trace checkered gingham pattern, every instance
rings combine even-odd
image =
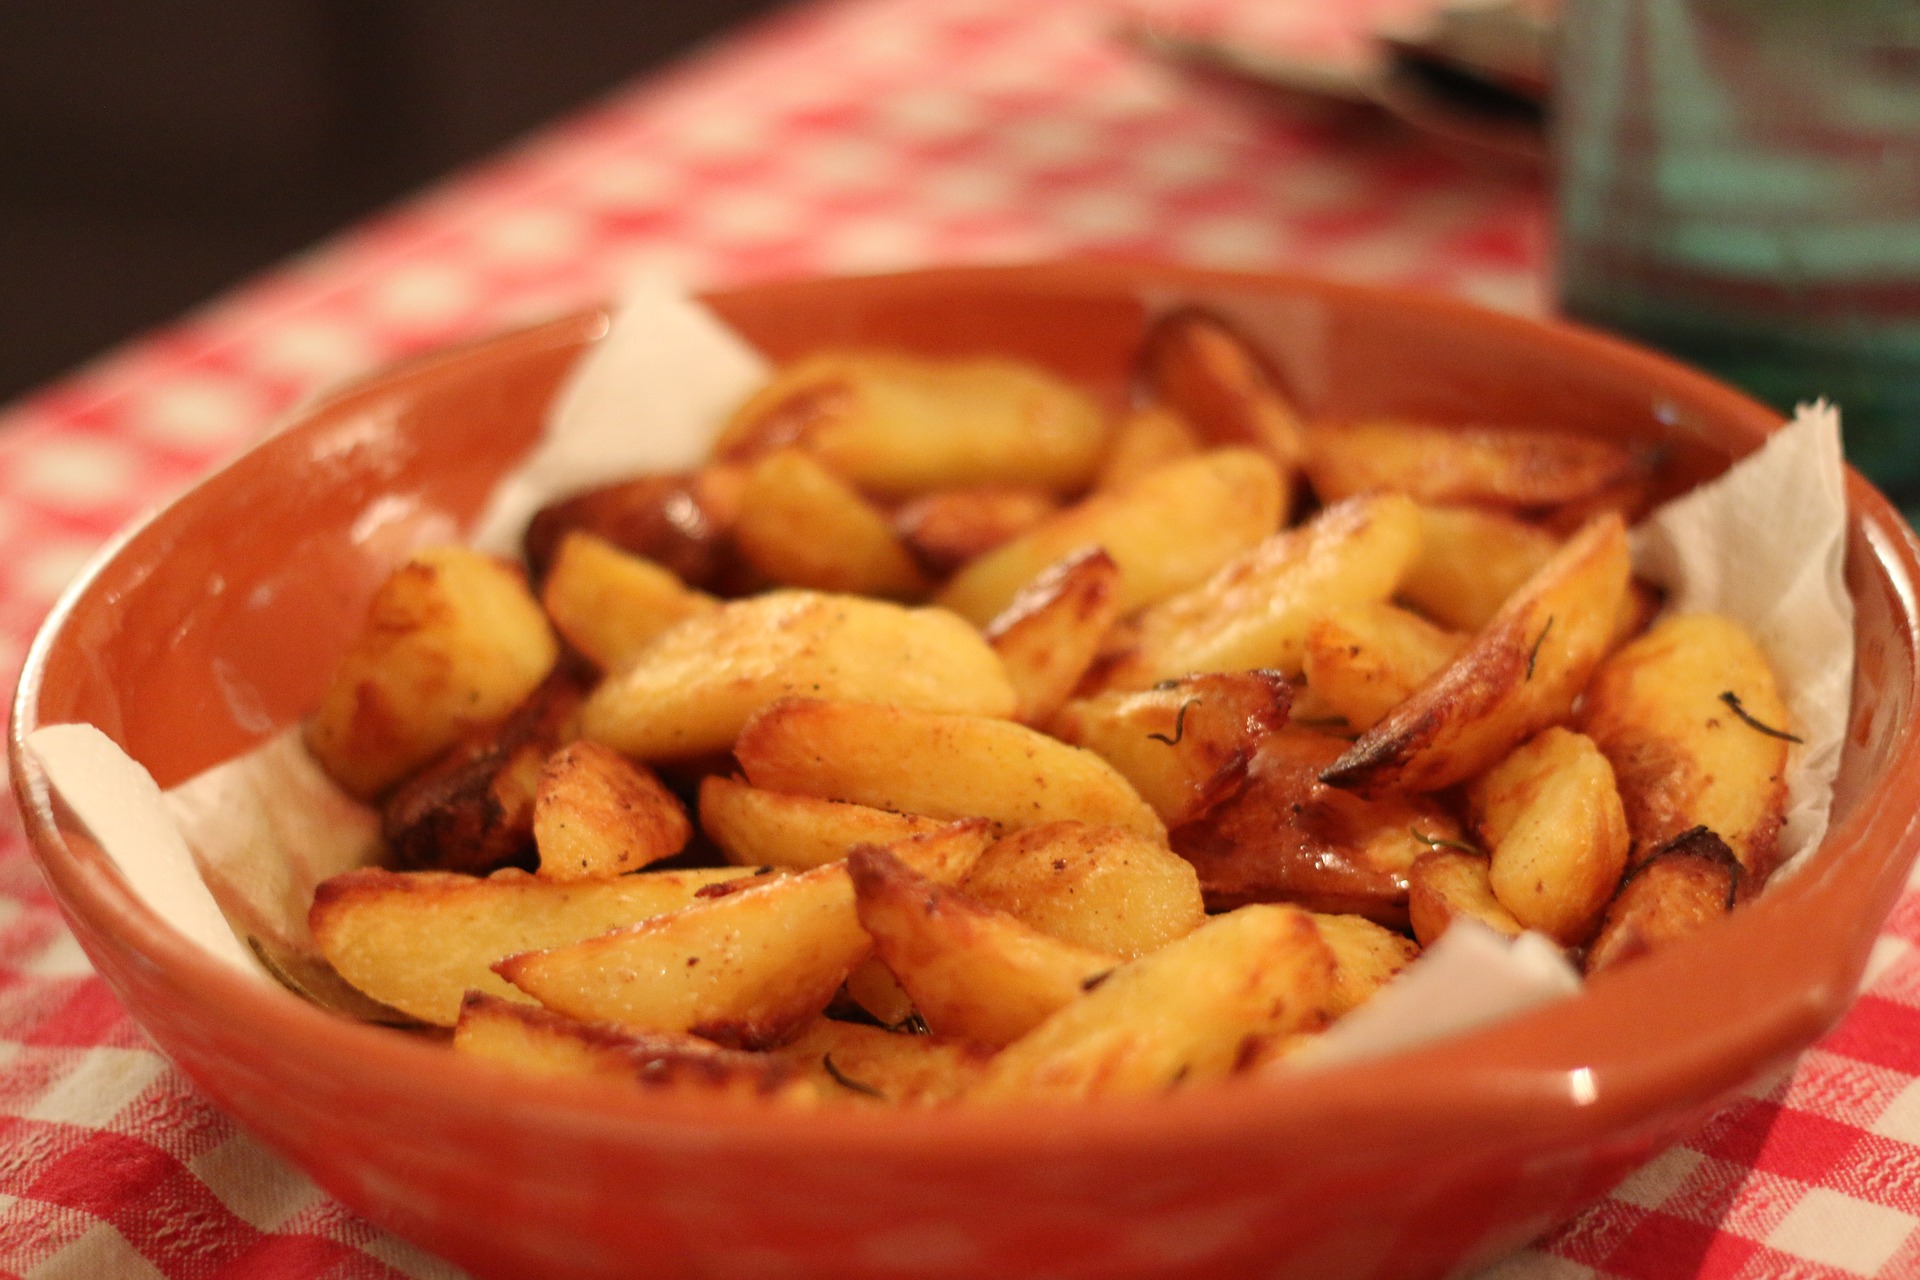
[[[667,267],[696,285],[940,263],[1122,254],[1243,268],[1281,267],[1444,290],[1518,312],[1542,310],[1543,200],[1536,178],[1478,169],[1390,131],[1343,131],[1285,116],[1241,89],[1185,78],[1113,38],[1125,14],[1096,0],[828,0],[794,9],[642,84],[10,408],[0,428],[0,663],[12,668],[58,591],[111,530],[178,489],[324,386],[396,358],[601,299],[638,267]],[[453,1270],[358,1220],[231,1125],[153,1051],[89,968],[41,885],[10,812],[0,842],[0,1272],[25,1277],[451,1276]],[[1740,1101],[1696,1137],[1660,1156],[1593,1210],[1493,1273],[1504,1279],[1920,1276],[1920,894],[1910,894],[1886,926],[1858,1009],[1783,1080]],[[1160,16],[1323,51],[1352,48],[1355,28],[1419,0],[1156,1]]]

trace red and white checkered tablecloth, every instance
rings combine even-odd
[[[1188,79],[1113,39],[1122,11],[1096,0],[829,0],[793,10],[603,104],[0,414],[0,665],[12,670],[56,593],[111,530],[176,490],[327,384],[411,353],[601,299],[640,266],[666,266],[699,286],[778,276],[1093,254],[1141,256],[1245,268],[1283,267],[1446,290],[1517,312],[1543,309],[1544,199],[1535,179],[1476,169],[1393,133],[1339,134],[1267,111],[1246,94]],[[0,1273],[24,1277],[453,1276],[452,1269],[357,1219],[214,1112],[127,1019],[62,926],[9,813],[0,837]],[[1695,1138],[1657,1158],[1589,1213],[1493,1272],[1504,1280],[1920,1276],[1920,896],[1910,891],[1880,937],[1861,1004],[1782,1081],[1737,1103]],[[1149,1],[1188,23],[1262,25],[1264,37],[1335,48],[1365,19],[1421,0]]]

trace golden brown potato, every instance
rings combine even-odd
[[[1422,948],[1432,946],[1456,918],[1469,918],[1507,938],[1517,937],[1526,929],[1496,898],[1491,888],[1488,858],[1479,854],[1456,848],[1436,848],[1416,859],[1410,870],[1409,919],[1415,936]]]
[[[1417,615],[1380,601],[1342,606],[1325,613],[1309,626],[1303,664],[1304,674],[1318,701],[1352,730],[1366,730],[1451,661],[1469,637],[1438,628]]]
[[[921,567],[937,577],[945,577],[972,560],[991,551],[1040,524],[1059,509],[1059,501],[1045,490],[1030,488],[980,487],[937,491],[905,504],[894,515],[892,527]]]
[[[1777,862],[1777,840],[1785,809],[1784,771],[1793,728],[1766,659],[1737,623],[1715,615],[1696,614],[1669,618],[1610,656],[1595,673],[1584,702],[1581,726],[1612,764],[1636,848],[1644,852],[1665,843],[1694,825],[1704,825],[1725,841],[1758,885]]]
[[[718,601],[702,592],[693,591],[662,566],[622,551],[592,533],[573,529],[562,539],[542,588],[541,601],[556,630],[576,650],[605,672],[622,668],[654,638],[688,616],[716,608]]]
[[[1007,607],[1027,584],[1053,564],[1088,547],[1103,547],[1121,569],[1120,610],[1124,613],[1164,599],[1201,582],[1235,556],[1272,534],[1285,515],[1286,497],[1279,473],[1268,457],[1247,449],[1221,449],[1147,473],[1127,488],[1097,493],[964,567],[936,597],[936,602],[983,626]]]
[[[786,448],[758,460],[749,473],[733,535],[741,556],[762,576],[773,583],[817,590],[898,598],[925,596],[931,585],[892,529],[889,519],[844,481],[802,451]]]
[[[1305,469],[1315,491],[1324,502],[1336,502],[1359,493],[1381,490],[1403,492],[1424,503],[1485,505],[1508,509],[1544,508],[1579,501],[1633,475],[1639,465],[1631,449],[1618,442],[1554,431],[1496,427],[1455,427],[1393,419],[1380,419],[1346,424],[1316,424],[1308,429]]]
[[[1018,593],[1012,602],[988,624],[983,633],[1000,659],[1019,696],[1014,718],[1031,726],[1042,726],[1065,702],[1095,657],[1120,608],[1118,566],[1102,548],[1088,548],[1048,568]]]
[[[1331,785],[1372,795],[1388,791],[1422,792],[1439,790],[1480,773],[1533,733],[1565,719],[1611,642],[1630,578],[1625,532],[1617,517],[1609,514],[1576,535],[1505,604],[1498,615],[1442,671],[1363,734],[1322,777]]]
[[[600,882],[558,883],[510,869],[486,878],[439,872],[396,872],[367,868],[332,877],[318,886],[308,922],[322,952],[344,980],[368,995],[428,1023],[449,1027],[456,1022],[463,994],[471,988],[510,998],[526,998],[491,972],[492,963],[510,954],[577,941],[678,909],[690,903],[701,889],[752,875],[738,868],[643,873]]]
[[[1628,827],[1610,765],[1589,738],[1555,725],[1532,737],[1471,785],[1469,793],[1475,824],[1491,857],[1490,884],[1495,896],[1521,924],[1571,947],[1589,940],[1625,869],[1629,846]]]
[[[536,1076],[609,1081],[677,1091],[711,1092],[744,1097],[776,1095],[793,1102],[813,1101],[816,1092],[790,1063],[763,1055],[727,1050],[691,1035],[631,1032],[603,1024],[582,1023],[534,1006],[474,991],[465,998],[451,1044],[456,1052],[493,1061]]]
[[[901,1034],[821,1017],[789,1043],[773,1051],[774,1056],[803,1070],[823,1099],[921,1105],[948,1102],[963,1095],[983,1076],[992,1052],[981,1046],[925,1034]]]
[[[883,1026],[894,1029],[903,1028],[915,1014],[913,1000],[877,955],[871,955],[851,971],[844,986],[844,994],[865,1013]]]
[[[877,955],[898,980],[932,1032],[995,1047],[1011,1043],[1123,963],[1118,956],[1066,943],[918,874],[884,850],[870,846],[857,849],[849,860],[861,925],[873,939]]]
[[[710,613],[691,618],[658,639],[631,666],[600,684],[582,710],[582,734],[630,756],[646,760],[683,759],[728,750],[752,714],[778,699],[797,694],[878,702],[924,711],[1004,716],[1013,712],[1017,698],[1000,661],[974,629],[942,609],[909,609],[879,601],[800,591],[781,591],[729,603]]]
[[[1459,840],[1456,822],[1427,796],[1389,796],[1364,798],[1326,786],[1319,776],[1347,744],[1342,740],[1292,726],[1263,738],[1242,790],[1203,818],[1171,832],[1172,847],[1195,866],[1209,908],[1216,910],[1252,902],[1290,901],[1328,914],[1357,913],[1392,927],[1406,927],[1409,868],[1437,840]]]
[[[1202,445],[1190,426],[1173,410],[1164,405],[1150,404],[1131,411],[1118,425],[1095,484],[1096,489],[1109,490],[1125,487],[1152,471],[1202,452]]]
[[[748,779],[758,787],[945,819],[985,817],[1007,829],[1069,819],[1118,825],[1157,841],[1165,841],[1162,822],[1117,771],[1097,756],[1011,722],[978,716],[944,715],[870,703],[791,698],[770,705],[750,719],[735,744],[735,755]]]
[[[1068,703],[1048,728],[1056,738],[1094,751],[1120,771],[1170,828],[1197,819],[1238,789],[1260,740],[1286,724],[1292,694],[1288,683],[1274,672],[1250,671],[1199,675],[1163,682],[1147,691],[1108,693]]]
[[[1162,949],[1124,966],[1000,1053],[971,1097],[983,1100],[1149,1094],[1225,1077],[1267,1039],[1315,1027],[1323,1021],[1334,990],[1334,955],[1306,913],[1290,907],[1250,906],[1214,919]]]
[[[903,837],[933,831],[946,824],[939,819],[891,812],[872,807],[762,789],[723,775],[710,775],[701,781],[699,794],[700,826],[731,864],[752,867],[763,866],[801,870],[844,859],[855,844],[884,844]]]
[[[1061,822],[1032,827],[1002,838],[989,848],[964,880],[963,890],[980,904],[1005,913],[1046,934],[1083,948],[1133,959],[1192,932],[1206,917],[1194,868],[1159,844],[1117,827]]]
[[[1702,826],[1676,836],[1629,872],[1606,911],[1601,930],[1586,954],[1585,969],[1590,976],[1692,934],[1728,914],[1747,880],[1742,866],[1725,842]]]
[[[748,461],[785,446],[802,449],[866,492],[888,497],[905,497],[950,488],[987,485],[1031,486],[1059,492],[1075,492],[1090,483],[1109,429],[1103,413],[1085,393],[1032,363],[996,357],[941,361],[893,352],[823,351],[786,366],[736,412],[719,437],[715,456],[726,462]]]
[[[734,594],[748,586],[748,577],[734,553],[729,531],[737,511],[737,475],[710,467],[701,473],[643,476],[591,489],[551,504],[533,515],[523,539],[523,551],[535,581],[544,580],[566,534],[579,529],[592,534],[619,550],[651,561],[691,588]]]
[[[1473,507],[1422,505],[1420,509],[1420,550],[1397,589],[1400,598],[1442,626],[1474,632],[1490,621],[1509,597],[1550,559],[1561,542],[1554,534],[1507,514]]]
[[[562,881],[601,879],[629,872],[678,853],[692,836],[692,826],[682,806],[653,773],[596,743],[577,742],[556,752],[544,765],[534,805],[533,824],[541,878]]]
[[[1188,307],[1159,318],[1146,335],[1140,357],[1141,376],[1149,392],[1173,407],[1211,445],[1250,445],[1270,453],[1290,474],[1304,460],[1307,439],[1299,416],[1280,388],[1277,378],[1249,341],[1219,316]]]
[[[1329,1016],[1337,1019],[1363,1003],[1419,956],[1420,948],[1414,941],[1363,917],[1350,914],[1312,916],[1319,933],[1333,953],[1336,961],[1334,988],[1328,1007]]]
[[[1203,672],[1273,669],[1291,677],[1301,670],[1310,622],[1337,605],[1383,600],[1391,595],[1418,549],[1419,523],[1416,505],[1401,495],[1368,495],[1328,509],[1303,526],[1279,533],[1237,556],[1203,584],[1144,611],[1112,656],[1097,667],[1106,688],[1143,688],[1158,681]]]
[[[574,738],[584,689],[571,672],[558,668],[497,727],[474,735],[396,789],[382,809],[382,835],[395,867],[410,870],[444,870],[483,874],[510,865],[533,866],[533,809],[540,774],[548,755]]]
[[[374,797],[454,746],[469,733],[505,718],[537,688],[553,667],[560,652],[549,625],[517,569],[463,547],[424,549],[389,576],[375,592],[364,626],[338,664],[304,735],[311,755],[341,787],[362,800]]]

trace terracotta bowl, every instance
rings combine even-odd
[[[1377,1065],[1083,1107],[809,1113],[620,1093],[600,1086],[539,1088],[404,1034],[350,1023],[219,966],[136,900],[21,752],[23,735],[48,722],[93,721],[169,787],[307,712],[390,556],[354,532],[378,503],[473,514],[495,478],[530,445],[548,393],[604,322],[588,314],[454,351],[367,381],[315,409],[110,546],[55,612],[30,655],[12,721],[13,778],[37,857],[83,947],[142,1027],[222,1108],[359,1213],[481,1275],[1131,1275],[1430,1276],[1495,1258],[1564,1219],[1741,1088],[1779,1068],[1841,1016],[1915,852],[1920,793],[1914,538],[1882,497],[1852,474],[1848,582],[1858,609],[1858,677],[1832,835],[1805,870],[1723,924],[1596,984],[1581,997],[1486,1031]],[[1309,412],[1395,411],[1450,420],[1532,423],[1671,442],[1679,471],[1696,477],[1755,447],[1778,420],[1768,409],[1671,362],[1589,333],[1492,314],[1449,300],[1282,278],[1074,264],[753,287],[713,299],[725,316],[776,357],[828,342],[867,341],[942,353],[992,350],[1029,356],[1116,395],[1150,297],[1165,290],[1253,309]]]

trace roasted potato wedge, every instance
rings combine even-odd
[[[1363,917],[1350,914],[1314,914],[1314,924],[1335,957],[1334,989],[1328,1007],[1328,1014],[1337,1019],[1369,999],[1419,956],[1420,948],[1414,941]]]
[[[1389,598],[1418,549],[1419,521],[1416,505],[1401,495],[1368,495],[1325,510],[1304,526],[1279,533],[1235,557],[1202,585],[1146,610],[1098,669],[1105,688],[1143,688],[1158,681],[1203,672],[1272,669],[1290,677],[1301,672],[1310,623],[1335,606]]]
[[[624,551],[585,530],[571,530],[561,540],[542,588],[541,601],[556,630],[571,646],[605,672],[620,669],[657,636],[685,618],[718,606],[715,597],[692,590],[662,566]]]
[[[750,720],[735,743],[735,755],[748,779],[758,787],[945,819],[985,817],[1007,829],[1069,819],[1117,825],[1157,841],[1165,841],[1162,822],[1119,773],[1098,756],[1012,722],[978,716],[946,715],[868,703],[790,697],[765,708]]]
[[[539,876],[560,881],[600,879],[630,872],[680,852],[692,836],[692,825],[679,801],[652,772],[593,742],[577,742],[559,750],[544,764],[533,809],[533,830],[539,855]]]
[[[1476,632],[1493,618],[1505,601],[1550,559],[1562,540],[1546,530],[1505,513],[1466,506],[1422,505],[1420,509],[1420,550],[1399,584],[1398,597],[1444,627]]]
[[[1185,937],[1124,966],[999,1053],[971,1097],[979,1100],[1049,1098],[1063,1099],[1122,1094],[1149,1094],[1226,1076],[1266,1039],[1316,1027],[1325,1019],[1334,991],[1335,957],[1308,914],[1290,907],[1252,906],[1212,919]]]
[[[902,1034],[821,1017],[789,1043],[774,1050],[774,1056],[803,1070],[822,1098],[920,1105],[953,1101],[972,1088],[984,1074],[992,1053],[987,1048],[932,1035]]]
[[[749,472],[733,537],[740,554],[761,576],[774,583],[817,590],[905,599],[924,596],[932,587],[893,529],[888,517],[817,460],[796,449],[782,449],[759,460]]]
[[[851,971],[844,986],[844,995],[865,1013],[883,1026],[892,1029],[901,1029],[913,1017],[915,1010],[911,997],[877,955],[870,955]]]
[[[1170,828],[1197,819],[1238,788],[1261,740],[1287,723],[1292,689],[1276,672],[1250,671],[1199,675],[1167,681],[1141,692],[1112,692],[1068,703],[1048,728],[1057,739],[1094,751],[1120,771]]]
[[[845,350],[820,352],[789,364],[734,414],[716,444],[716,457],[729,462],[748,461],[785,446],[802,449],[866,492],[888,497],[906,497],[949,488],[988,485],[1031,486],[1059,492],[1078,491],[1090,483],[1109,429],[1104,415],[1085,392],[1030,363],[994,357],[941,361],[902,354]]]
[[[526,999],[492,972],[491,965],[507,955],[576,941],[683,908],[705,887],[748,877],[753,873],[733,868],[645,873],[599,881],[559,883],[510,869],[486,878],[439,872],[397,872],[368,868],[333,877],[319,885],[309,916],[310,928],[323,954],[344,980],[365,994],[428,1023],[450,1027],[458,1018],[462,997],[470,988],[509,998]]]
[[[1573,538],[1504,605],[1498,615],[1442,671],[1363,734],[1322,777],[1328,784],[1366,794],[1435,791],[1479,774],[1534,732],[1567,718],[1579,694],[1610,645],[1630,580],[1625,532],[1615,515],[1601,518]]]
[[[1140,376],[1149,393],[1173,407],[1209,445],[1248,445],[1268,452],[1291,474],[1306,456],[1306,438],[1302,421],[1267,364],[1248,340],[1217,315],[1187,307],[1162,316],[1146,334],[1140,358]]]
[[[1120,610],[1127,613],[1195,586],[1234,557],[1272,534],[1286,514],[1286,497],[1279,472],[1266,456],[1247,449],[1220,449],[1148,473],[1126,488],[1097,493],[966,566],[941,590],[935,601],[982,626],[1001,613],[1027,584],[1054,563],[1089,547],[1103,547],[1121,569]]]
[[[1659,847],[1695,825],[1703,825],[1723,839],[1758,885],[1778,862],[1777,842],[1786,802],[1784,774],[1793,726],[1765,656],[1737,624],[1716,615],[1695,614],[1668,618],[1609,657],[1595,673],[1582,708],[1581,726],[1612,764],[1635,845],[1641,852]]]
[[[643,476],[595,488],[552,503],[533,515],[523,539],[523,551],[535,581],[544,581],[566,534],[577,529],[591,533],[615,548],[655,563],[691,588],[732,595],[751,586],[751,579],[735,554],[729,532],[738,511],[739,474],[728,469],[710,468],[698,473]]]
[[[1192,429],[1176,412],[1164,405],[1150,404],[1131,411],[1118,425],[1095,483],[1096,489],[1107,490],[1124,488],[1148,473],[1202,452],[1203,447]]]
[[[1409,918],[1415,936],[1422,948],[1432,946],[1457,917],[1471,919],[1505,938],[1518,937],[1526,928],[1504,907],[1492,891],[1488,858],[1462,849],[1438,848],[1417,858],[1409,872]]]
[[[1696,827],[1675,837],[1630,871],[1606,911],[1601,930],[1586,954],[1585,969],[1590,976],[1689,935],[1728,914],[1743,889],[1746,872],[1728,845],[1706,827]]]
[[[1043,824],[1003,837],[989,848],[963,882],[964,892],[984,906],[999,910],[1046,934],[1083,948],[1130,958],[1140,956],[1192,931],[1206,918],[1194,869],[1159,843],[1120,828],[1072,821]]]
[[[1405,493],[1425,503],[1483,505],[1506,509],[1539,509],[1583,500],[1633,475],[1640,466],[1633,452],[1622,443],[1563,432],[1499,427],[1452,427],[1390,418],[1342,424],[1316,424],[1308,429],[1305,469],[1316,494],[1325,502],[1334,503],[1360,493],[1385,490]]]
[[[505,718],[541,684],[560,654],[554,635],[518,569],[465,548],[451,546],[423,549],[380,584],[371,601],[365,625],[341,659],[304,734],[311,755],[342,788],[362,800],[375,797],[454,746],[469,733]]]
[[[1019,695],[1014,718],[1031,726],[1042,726],[1065,702],[1099,651],[1106,634],[1119,613],[1120,569],[1103,548],[1088,548],[1050,567],[1020,592],[983,631]]]
[[[893,529],[921,567],[937,577],[946,577],[968,562],[991,551],[1042,523],[1059,509],[1059,500],[1042,488],[978,487],[944,490],[929,494],[903,505],[893,516]]]
[[[645,760],[684,759],[727,750],[753,713],[781,698],[797,694],[878,702],[916,710],[994,716],[1011,715],[1017,698],[999,659],[975,630],[944,610],[906,608],[878,601],[800,591],[782,591],[738,601],[689,619],[655,641],[631,666],[600,684],[582,709],[582,733],[625,754]]]
[[[856,850],[849,860],[861,925],[873,939],[877,955],[897,979],[932,1032],[995,1047],[1006,1046],[1123,963],[1117,956],[1064,942],[918,874],[883,849],[869,846]]]
[[[844,859],[855,844],[883,844],[908,836],[930,832],[946,824],[940,819],[896,813],[867,806],[761,789],[739,780],[711,774],[699,784],[700,827],[732,864],[752,867],[763,866],[802,870]]]
[[[1367,730],[1451,661],[1469,638],[1437,627],[1418,616],[1383,601],[1340,606],[1320,616],[1309,627],[1303,663],[1304,675],[1318,702],[1355,731]]]

